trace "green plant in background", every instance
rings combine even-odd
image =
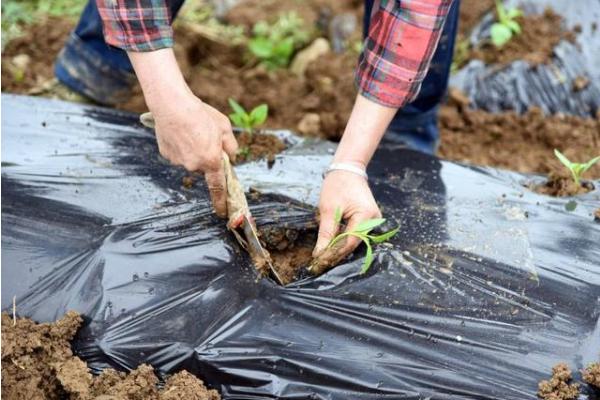
[[[254,25],[252,38],[248,42],[248,51],[255,57],[260,60],[261,64],[270,69],[288,67],[295,50],[306,44],[310,39],[310,35],[304,28],[303,20],[294,12],[290,12],[281,15],[275,23],[269,24],[264,21],[259,22]]]
[[[370,219],[362,222],[351,231],[347,231],[337,235],[337,236],[330,241],[327,248],[331,248],[344,237],[353,236],[358,238],[364,242],[367,248],[365,259],[361,270],[361,274],[367,272],[373,261],[373,252],[372,243],[377,244],[382,243],[390,239],[399,231],[399,227],[378,235],[371,235],[370,232],[375,228],[383,224],[386,220],[383,218],[379,218],[375,219]],[[342,215],[341,210],[337,207],[334,218],[338,225],[341,221]]]
[[[576,185],[579,186],[581,177],[583,173],[584,173],[600,160],[600,156],[594,158],[585,163],[576,163],[572,162],[565,157],[561,152],[556,149],[554,151],[555,155],[564,166],[568,168],[571,174]]]
[[[258,126],[262,125],[266,120],[268,115],[268,104],[262,104],[256,107],[249,113],[238,103],[233,98],[228,98],[229,104],[233,111],[233,113],[228,115],[234,125],[243,129],[248,133],[252,134],[254,129]]]
[[[2,48],[9,41],[23,34],[23,27],[33,23],[46,16],[53,16],[70,17],[74,18],[80,14],[86,2],[82,0],[3,0],[1,4],[2,18],[1,16],[2,34]]]
[[[496,9],[498,21],[493,24],[491,28],[491,35],[492,43],[497,47],[501,47],[507,43],[512,38],[514,34],[521,34],[521,27],[515,19],[523,14],[521,10],[517,8],[506,9],[501,0],[496,0]]]

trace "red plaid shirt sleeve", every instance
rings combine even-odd
[[[382,105],[399,108],[411,101],[417,96],[440,38],[443,26],[453,0],[381,0],[379,7],[371,16],[371,24],[357,68],[356,81],[359,92],[364,96]]]
[[[172,20],[167,2],[170,0],[96,0],[99,13],[103,22],[105,41],[110,45],[129,51],[150,51],[173,46],[173,33],[171,25]]]

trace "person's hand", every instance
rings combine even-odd
[[[340,225],[336,220],[336,208],[342,212],[342,220],[346,222],[346,231],[354,229],[360,223],[366,220],[381,217],[381,213],[375,201],[366,179],[354,173],[341,170],[335,170],[328,173],[323,183],[319,203],[320,223],[317,243],[313,252],[315,260],[311,266],[311,272],[317,275],[334,266],[354,250],[360,243],[360,239],[350,236],[339,242],[331,248],[327,248],[330,242],[339,232]]]
[[[157,142],[160,154],[175,165],[179,165],[192,172],[200,172],[204,174],[214,208],[217,215],[225,217],[227,212],[226,199],[226,184],[222,152],[225,151],[233,161],[238,150],[238,146],[228,117],[202,101],[190,93],[177,100],[170,98],[163,103],[155,106],[152,112],[154,117]]]
[[[143,91],[145,100],[154,118],[156,134],[160,154],[175,165],[181,165],[189,171],[204,173],[215,211],[220,217],[225,217],[227,212],[225,175],[222,155],[224,150],[234,161],[238,147],[228,118],[217,110],[204,103],[194,95],[187,85],[179,68],[172,47],[148,52],[127,52],[131,61]]]

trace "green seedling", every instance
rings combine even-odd
[[[330,249],[338,242],[345,237],[352,236],[357,237],[365,243],[367,250],[361,273],[367,272],[373,261],[373,251],[372,244],[377,244],[382,243],[390,239],[399,231],[399,227],[378,235],[373,235],[369,233],[374,229],[387,221],[383,218],[378,218],[376,219],[370,219],[362,222],[351,231],[347,231],[337,235],[336,237],[332,239],[327,248]],[[340,223],[342,218],[341,210],[337,207],[334,218],[337,225]]]
[[[233,112],[233,113],[228,116],[235,126],[239,127],[251,135],[256,127],[261,125],[266,121],[268,114],[268,104],[262,104],[256,107],[249,113],[238,103],[230,97],[228,100]]]
[[[555,155],[564,166],[568,168],[571,174],[576,185],[580,186],[580,182],[581,176],[595,164],[600,160],[600,156],[594,158],[585,163],[576,163],[572,162],[565,157],[561,152],[556,149],[554,151]]]
[[[248,42],[248,49],[250,53],[260,61],[260,63],[269,69],[274,69],[288,66],[296,49],[301,47],[309,41],[310,36],[303,28],[303,21],[294,11],[281,15],[277,21],[271,25],[264,21],[259,22],[254,25],[252,38]]]
[[[513,35],[521,33],[521,27],[515,19],[523,14],[522,11],[517,8],[506,9],[501,0],[496,0],[496,10],[498,18],[498,21],[493,24],[491,28],[491,35],[492,43],[497,47],[501,47],[507,43],[513,36]]]

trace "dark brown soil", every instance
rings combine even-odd
[[[169,400],[182,399],[205,400],[217,400],[221,398],[215,390],[207,390],[199,379],[185,371],[180,372],[167,379],[164,389],[158,390],[159,381],[150,365],[142,365],[128,374],[109,369],[105,370],[97,377],[92,376],[89,372],[86,364],[72,353],[70,343],[83,320],[77,313],[70,311],[61,319],[53,323],[38,324],[26,318],[14,320],[6,313],[2,313],[2,399],[13,400],[47,399],[108,400]]]
[[[269,134],[255,133],[251,135],[243,131],[237,138],[240,151],[236,160],[238,162],[255,160],[256,159],[266,158],[270,162],[274,160],[275,155],[283,151],[286,147],[285,143],[276,136]]]
[[[567,365],[563,363],[560,363],[553,367],[552,372],[552,377],[548,380],[540,381],[538,387],[538,395],[541,399],[550,400],[572,400],[576,399],[579,393],[579,385],[569,383],[571,379],[571,372]]]
[[[596,222],[600,222],[600,208],[599,208],[594,211],[594,219]]]
[[[480,22],[482,17],[489,11],[493,9],[495,5],[494,0],[462,0],[459,11],[459,20],[458,33],[459,37],[456,39],[464,38],[468,36],[473,28]]]
[[[446,159],[502,168],[525,173],[535,172],[565,176],[566,170],[553,154],[555,148],[561,150],[570,160],[583,162],[597,156],[600,145],[600,119],[588,119],[567,115],[546,116],[538,109],[533,108],[523,115],[509,112],[495,114],[469,109],[467,99],[457,91],[451,89],[448,105],[441,107],[439,122],[441,133],[441,144],[438,155]],[[584,175],[588,179],[600,179],[600,165],[595,165]]]
[[[312,260],[312,253],[316,243],[317,235],[316,228],[301,231],[284,226],[275,226],[277,227],[263,228],[260,232],[261,238],[270,254],[274,268],[281,279],[283,286],[296,280],[300,271],[309,266]]]
[[[506,64],[516,60],[523,60],[533,65],[543,64],[548,62],[552,57],[554,47],[563,39],[573,40],[574,33],[560,29],[563,24],[562,18],[549,8],[542,15],[529,15],[516,18],[522,29],[521,33],[512,37],[510,41],[500,48],[496,48],[491,42],[486,42],[482,43],[476,48],[472,50],[470,58],[483,60],[487,64]]]
[[[600,362],[595,362],[597,363],[592,363],[587,366],[582,372],[582,376],[584,381],[590,385],[594,386],[595,388],[600,389]],[[600,213],[600,209],[596,212]]]

